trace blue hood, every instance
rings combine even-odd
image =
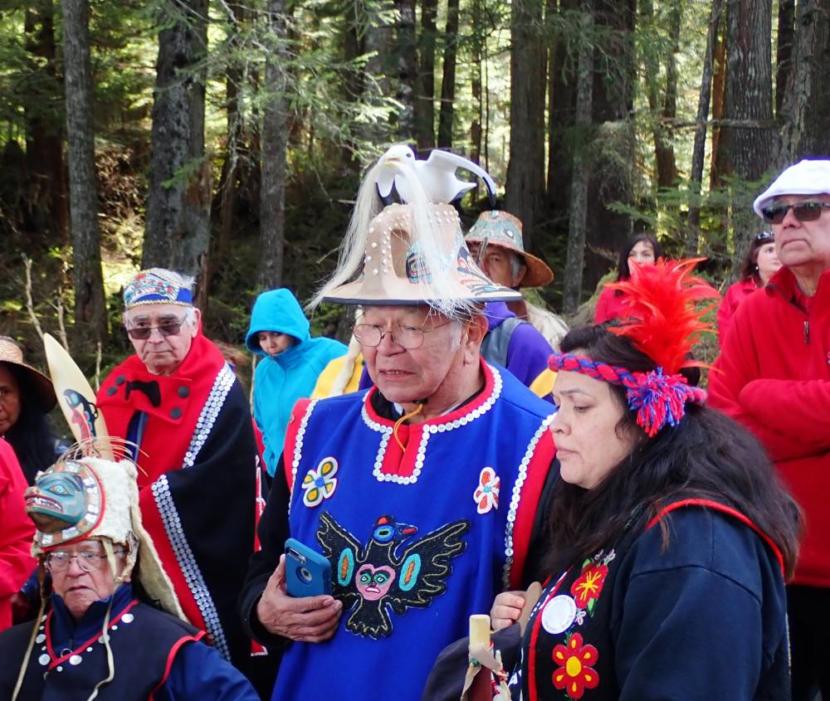
[[[269,331],[287,334],[297,339],[297,343],[303,343],[310,338],[308,321],[304,314],[300,305],[291,291],[285,288],[280,288],[262,293],[257,298],[252,310],[250,325],[245,340],[246,345],[249,350],[261,356],[266,355],[260,347],[256,335],[262,331]]]

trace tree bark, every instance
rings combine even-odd
[[[634,36],[636,13],[636,0],[594,0],[593,4],[596,29],[594,40],[599,49],[595,52],[592,109],[592,122],[596,129],[595,140],[591,147],[591,175],[587,200],[593,204],[588,210],[587,229],[587,250],[584,269],[585,281],[584,287],[593,289],[608,269],[608,257],[601,251],[618,251],[631,234],[632,222],[630,215],[612,209],[612,203],[632,204],[632,196],[635,160],[634,89],[636,82],[636,65],[634,49]]]
[[[697,124],[695,130],[690,178],[690,186],[692,198],[689,210],[686,249],[688,255],[696,255],[699,246],[700,196],[705,154],[705,144],[707,129],[706,124],[709,112],[713,70],[714,51],[723,4],[722,0],[713,0],[708,27],[707,38],[697,112]]]
[[[682,11],[678,0],[674,0],[670,9],[670,21],[669,36],[671,43],[670,51],[666,58],[666,79],[664,96],[661,105],[659,85],[657,81],[659,74],[659,59],[652,50],[645,50],[647,97],[652,120],[652,132],[658,188],[669,188],[674,186],[677,178],[677,171],[672,134],[669,126],[676,116],[677,85],[676,54],[679,50],[679,39]],[[655,32],[657,28],[651,0],[640,0],[640,13],[645,23]]]
[[[48,245],[68,244],[69,217],[63,148],[63,86],[57,74],[54,23],[54,8],[52,0],[39,0],[30,4],[25,13],[26,50],[35,58],[32,68],[38,75],[38,79],[34,81],[24,105],[26,124],[26,154],[28,197],[33,214],[41,217],[37,227],[48,232]]]
[[[776,51],[776,70],[775,85],[776,115],[781,115],[784,99],[792,70],[792,54],[795,30],[794,26],[795,10],[795,0],[779,0],[778,17],[778,31]]]
[[[576,68],[567,57],[577,52],[579,46],[577,33],[556,30],[553,43],[550,49],[549,92],[548,161],[547,184],[547,219],[553,224],[556,234],[563,239],[567,239],[572,173],[572,154],[571,139],[567,136],[573,132],[576,107]],[[559,12],[573,12],[579,8],[579,0],[559,0]]]
[[[506,182],[506,209],[523,221],[525,246],[530,247],[545,191],[545,109],[547,48],[543,32],[544,0],[514,0],[511,6],[511,53],[510,154]]]
[[[281,286],[283,270],[285,227],[285,192],[288,125],[286,95],[285,12],[285,0],[268,0],[268,18],[270,30],[269,47],[266,59],[264,90],[268,96],[264,108],[261,135],[261,175],[260,220],[261,254],[257,280],[258,287],[267,289]]]
[[[432,148],[435,144],[435,130],[434,126],[435,114],[434,106],[435,88],[435,57],[437,0],[421,0],[421,31],[418,40],[418,73],[417,88],[414,102],[416,141],[419,149],[425,149]]]
[[[712,121],[717,122],[723,119],[725,112],[725,91],[727,66],[726,55],[728,40],[728,35],[724,28],[725,22],[723,17],[726,13],[722,12],[720,24],[716,32],[713,57],[714,65],[712,84]],[[720,188],[722,184],[721,173],[721,126],[714,125],[712,130],[709,189],[714,190]]]
[[[451,148],[453,141],[454,108],[458,35],[459,25],[459,0],[448,0],[446,25],[444,35],[443,70],[442,75],[441,100],[439,113],[438,144],[439,148]]]
[[[152,115],[151,150],[145,237],[142,264],[145,268],[156,266],[167,267],[199,278],[205,266],[210,237],[209,213],[211,188],[211,170],[205,151],[205,71],[203,63],[207,47],[207,0],[167,0],[159,44]]]
[[[398,11],[397,42],[398,76],[399,80],[397,97],[403,106],[398,119],[398,129],[400,136],[406,139],[412,139],[416,137],[415,107],[418,79],[418,69],[416,43],[415,16],[415,0],[394,0]]]
[[[584,141],[576,146],[573,154],[569,228],[566,257],[563,306],[565,313],[575,312],[581,300],[587,220],[588,192],[590,176],[589,141],[586,137],[591,126],[593,93],[593,45],[589,38],[594,23],[593,10],[593,0],[582,1],[583,13],[581,23],[582,27],[578,51],[575,125],[583,135]]]
[[[103,342],[107,334],[107,321],[103,281],[98,223],[98,209],[95,158],[93,103],[93,89],[89,37],[89,8],[87,0],[62,0],[63,21],[65,89],[68,147],[70,222],[73,252],[75,299],[75,339],[77,343]]]
[[[477,163],[481,163],[482,149],[483,127],[485,119],[485,113],[483,83],[483,72],[486,59],[486,36],[484,32],[481,0],[472,0],[472,52],[471,77],[471,91],[475,109],[474,115],[470,128],[470,138],[471,144],[470,159]]]
[[[751,121],[759,125],[723,127],[722,132],[721,154],[725,168],[724,173],[738,178],[730,184],[732,207],[732,223],[736,242],[735,265],[739,266],[742,255],[758,225],[751,209],[752,198],[758,189],[754,181],[759,181],[770,166],[777,146],[772,107],[772,73],[770,37],[771,25],[771,0],[728,0],[728,33],[730,40],[727,50],[727,71],[724,115],[727,119]]]
[[[233,242],[241,181],[250,175],[250,150],[246,142],[245,116],[240,97],[240,88],[249,76],[242,61],[235,56],[240,49],[240,35],[247,30],[249,17],[244,6],[239,2],[227,2],[228,17],[227,28],[228,35],[227,50],[231,55],[226,71],[225,80],[226,139],[227,143],[219,181],[217,197],[218,221],[217,234],[211,242],[206,278],[201,287],[205,292],[201,308],[206,315],[209,302],[208,294],[214,281],[214,277],[230,254]]]
[[[830,0],[805,0],[798,4],[794,53],[785,95],[782,102],[781,116],[783,120],[781,144],[777,165],[782,166],[805,157],[825,156],[830,150],[830,113],[830,89],[827,85],[827,77],[830,61]]]

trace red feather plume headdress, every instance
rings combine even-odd
[[[630,409],[636,413],[637,422],[649,436],[654,436],[666,425],[677,426],[684,415],[686,402],[703,403],[706,395],[702,389],[688,385],[679,370],[685,367],[702,365],[689,357],[692,347],[701,334],[712,329],[711,325],[704,323],[701,318],[711,308],[694,304],[701,300],[718,297],[717,291],[702,279],[690,274],[700,259],[669,261],[661,259],[655,265],[633,266],[630,280],[611,284],[610,288],[622,292],[626,309],[617,325],[609,327],[609,332],[629,338],[635,346],[655,363],[656,369],[649,372],[633,372],[625,368],[611,365],[583,356],[566,353],[554,353],[549,362],[550,369],[578,372],[599,380],[623,386]]]
[[[630,279],[611,284],[609,288],[622,292],[625,309],[618,325],[609,327],[610,332],[630,338],[639,350],[649,357],[668,374],[676,374],[682,367],[698,366],[702,364],[690,359],[690,352],[702,333],[714,331],[712,326],[701,319],[713,307],[696,305],[701,300],[719,298],[718,292],[703,279],[691,274],[695,266],[705,259],[667,260],[661,258],[653,265],[632,266]]]

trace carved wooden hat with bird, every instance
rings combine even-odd
[[[470,313],[477,303],[520,300],[520,293],[491,281],[477,265],[465,244],[458,214],[449,203],[475,185],[455,178],[455,168],[464,168],[478,174],[480,168],[453,154],[433,151],[428,161],[417,161],[409,147],[398,145],[389,149],[368,172],[361,186],[352,218],[342,247],[337,271],[318,293],[312,305],[324,300],[348,304],[381,305],[406,305],[427,304],[446,316],[453,317]],[[392,190],[403,203],[388,204]],[[488,190],[495,187],[488,175],[485,180]]]

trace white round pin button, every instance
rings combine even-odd
[[[556,635],[566,631],[573,623],[576,617],[577,609],[576,605],[572,597],[567,595],[557,595],[546,604],[542,613],[542,625],[549,634]]]

